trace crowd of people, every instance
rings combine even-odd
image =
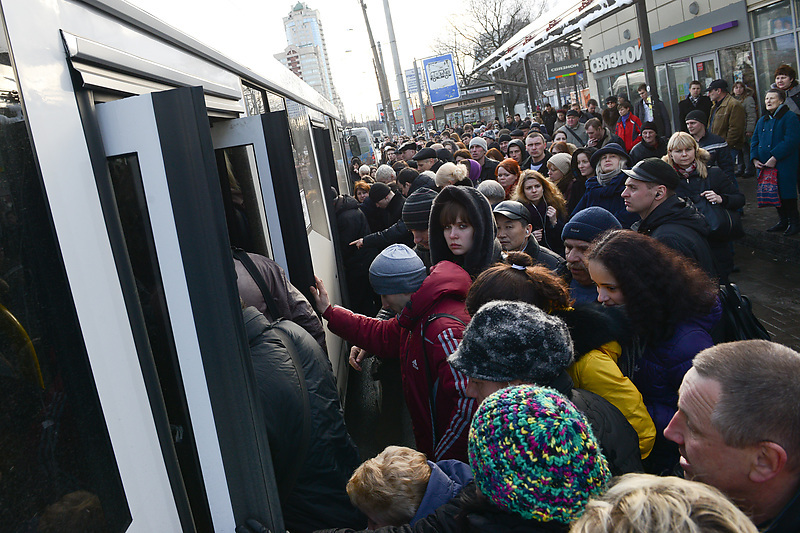
[[[623,98],[560,110],[547,106],[532,122],[510,117],[504,129],[469,125],[384,145],[376,169],[353,162],[353,197],[331,190],[351,309],[331,304],[322,281],[310,288],[314,306],[331,332],[351,343],[350,365],[358,371],[369,357],[398,362],[403,400],[411,417],[415,447],[392,446],[352,470],[346,485],[341,475],[330,476],[328,504],[358,511],[370,529],[385,531],[767,531],[776,533],[800,531],[800,419],[794,411],[800,400],[800,353],[763,339],[723,343],[720,288],[735,270],[733,247],[745,200],[736,181],[764,168],[778,168],[781,204],[776,230],[790,236],[800,232],[797,209],[800,94],[794,69],[781,65],[757,121],[751,92],[745,85],[713,80],[705,97],[698,81],[679,105],[683,130],[672,133],[667,109],[642,86],[635,105]],[[321,514],[308,529],[364,527],[357,519],[336,524],[333,517],[350,516],[341,511]],[[716,224],[721,213],[734,223]]]

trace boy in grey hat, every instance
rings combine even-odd
[[[463,331],[470,319],[463,302],[472,280],[467,272],[450,261],[442,261],[433,266],[429,276],[425,277],[425,264],[409,247],[400,244],[387,247],[373,262],[369,270],[370,282],[383,304],[398,315],[386,321],[355,314],[346,309],[331,305],[322,281],[316,277],[316,286],[311,287],[315,307],[328,322],[328,329],[364,350],[350,353],[350,365],[359,370],[364,351],[382,358],[400,359],[404,394],[411,417],[417,448],[433,461],[448,459],[467,460],[467,429],[475,408],[475,402],[466,396],[467,377],[449,366],[447,359],[458,347]]]

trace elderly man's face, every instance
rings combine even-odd
[[[721,386],[719,382],[699,375],[692,367],[685,375],[679,391],[678,410],[663,433],[666,438],[678,444],[681,456],[680,463],[686,478],[703,482],[715,487],[733,499],[742,492],[744,486],[748,481],[754,455],[753,448],[733,448],[725,443],[722,435],[712,422],[712,414],[721,397]]]
[[[579,117],[572,115],[568,115],[566,118],[566,123],[569,127],[573,128],[578,125]]]

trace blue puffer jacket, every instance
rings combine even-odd
[[[655,424],[657,433],[661,435],[677,410],[678,390],[685,374],[691,367],[694,356],[701,351],[713,345],[710,330],[721,319],[722,307],[718,301],[707,315],[691,318],[677,325],[672,337],[654,347],[647,346],[641,358],[636,362],[631,379],[641,393],[645,404]]]
[[[592,177],[587,180],[585,185],[586,189],[584,194],[572,212],[571,216],[586,208],[593,206],[601,207],[609,211],[617,218],[624,228],[630,228],[632,224],[640,219],[639,215],[627,211],[625,207],[624,201],[621,197],[627,177],[625,173],[621,172],[606,185],[602,187],[596,177]]]
[[[473,479],[473,474],[469,465],[457,460],[445,460],[435,463],[427,461],[432,470],[426,491],[415,515],[408,525],[413,526],[419,520],[426,517],[459,494],[464,487]]]

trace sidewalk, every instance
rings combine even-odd
[[[756,178],[738,178],[737,181],[741,191],[745,194],[746,200],[743,221],[746,236],[736,243],[758,250],[763,251],[795,264],[800,264],[800,235],[785,237],[780,233],[767,233],[765,229],[775,224],[778,220],[775,208],[758,208],[756,198]]]

